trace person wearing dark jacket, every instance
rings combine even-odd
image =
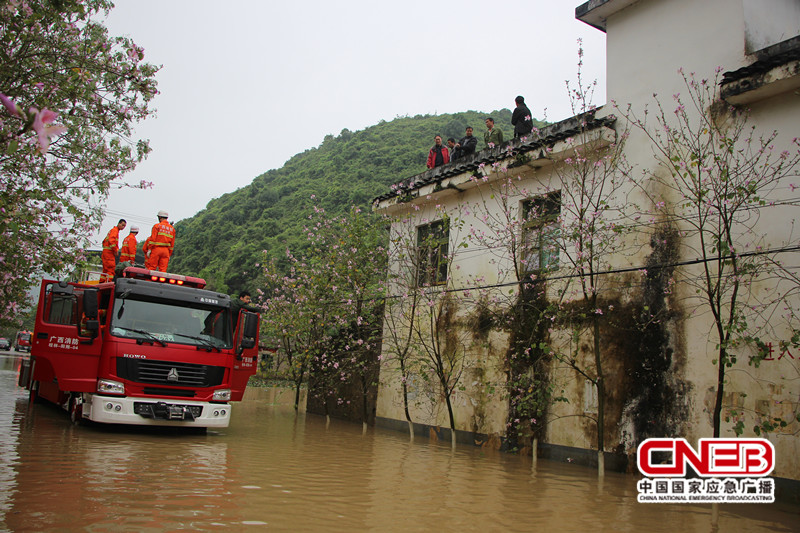
[[[251,304],[251,294],[247,291],[242,291],[239,295],[237,299],[231,299],[231,306],[233,325],[234,331],[238,325],[239,316],[242,310],[258,313],[259,311],[257,307]]]
[[[453,160],[470,155],[475,153],[477,145],[477,138],[473,136],[473,128],[467,125],[465,133],[465,136],[460,139],[459,142],[455,144],[454,151],[452,158]]]
[[[516,107],[512,114],[511,122],[514,127],[514,137],[519,137],[531,133],[533,126],[530,109],[525,105],[523,96],[517,96],[515,99]]]
[[[435,144],[430,151],[427,160],[427,168],[431,169],[449,163],[449,151],[442,143],[442,139],[440,135],[435,135]]]

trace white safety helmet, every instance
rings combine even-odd
[[[133,233],[137,233],[139,232],[139,228],[137,225],[133,225],[132,227],[131,225],[130,232]]]
[[[169,217],[168,212],[164,210],[160,210],[157,215],[159,217],[167,218]]]

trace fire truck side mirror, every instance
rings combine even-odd
[[[83,295],[83,313],[85,318],[85,322],[83,328],[88,332],[91,339],[87,341],[82,341],[82,343],[91,344],[98,335],[99,331],[98,308],[98,290],[89,288],[91,289],[85,289]]]
[[[246,312],[245,311],[245,315],[243,331],[243,337],[252,340],[253,344],[254,345],[249,347],[252,348],[255,344],[255,339],[258,333],[258,316],[256,313]]]
[[[95,289],[85,289],[83,297],[83,311],[87,321],[93,320],[97,322],[98,314],[98,291]]]
[[[239,344],[239,349],[236,351],[240,354],[243,349],[250,349],[255,346],[259,323],[257,314],[244,311],[242,312],[243,318],[242,337]]]

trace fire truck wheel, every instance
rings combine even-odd
[[[73,424],[77,425],[81,425],[83,421],[82,414],[82,403],[78,396],[72,396],[69,402],[69,406],[70,418]]]

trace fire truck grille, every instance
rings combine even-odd
[[[208,387],[220,385],[223,381],[225,368],[221,367],[188,363],[181,363],[140,359],[122,358],[117,358],[117,375],[121,378],[131,381],[141,383],[174,386],[197,387]]]

